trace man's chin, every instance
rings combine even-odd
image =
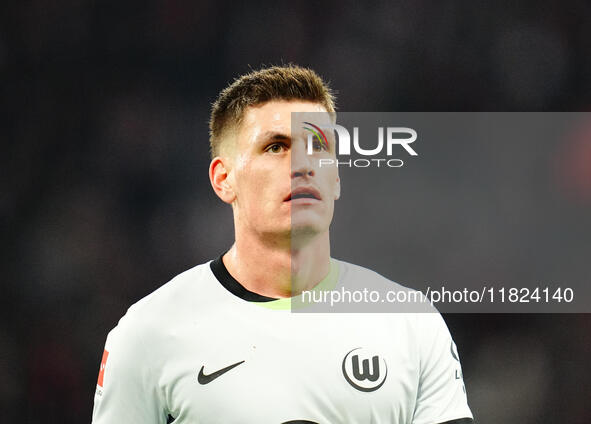
[[[302,247],[323,232],[323,229],[313,223],[292,223],[291,230],[291,242],[292,248]]]

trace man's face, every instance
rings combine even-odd
[[[337,168],[333,166],[319,166],[319,158],[334,158],[334,142],[329,143],[328,150],[316,142],[313,155],[307,154],[307,134],[302,125],[295,125],[292,132],[291,122],[292,112],[319,112],[317,125],[322,126],[330,123],[329,115],[323,106],[316,103],[296,101],[271,101],[260,105],[247,108],[241,125],[235,133],[233,144],[227,148],[231,163],[228,179],[233,188],[235,196],[233,204],[237,225],[245,227],[261,236],[270,236],[281,233],[294,237],[300,235],[312,235],[327,231],[333,216],[334,202],[340,195],[340,184]]]

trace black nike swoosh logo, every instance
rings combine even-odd
[[[221,369],[210,374],[204,374],[204,366],[202,366],[198,375],[198,381],[202,386],[209,383],[232,369],[245,362],[244,360],[241,361]]]

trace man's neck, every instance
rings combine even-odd
[[[308,240],[296,249],[292,243],[264,242],[256,238],[237,237],[233,246],[223,257],[223,261],[230,274],[248,290],[267,297],[280,298],[295,296],[303,291],[312,289],[326,277],[330,270],[330,249],[329,236],[328,231]]]

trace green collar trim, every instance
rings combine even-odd
[[[336,287],[338,280],[339,269],[337,261],[331,258],[330,261],[330,267],[329,274],[318,284],[311,290],[320,292],[331,291]],[[252,303],[264,308],[275,310],[290,310],[292,306],[292,299],[301,298],[301,294],[292,298],[281,298],[276,300],[265,302],[252,302]],[[305,304],[301,300],[295,303],[301,305]]]

